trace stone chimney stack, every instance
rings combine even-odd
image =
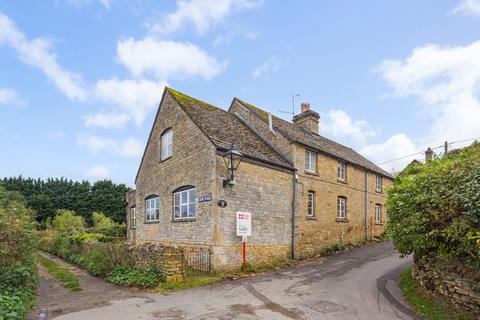
[[[425,162],[427,162],[433,160],[433,151],[429,146],[428,148],[425,152]]]
[[[293,123],[296,125],[306,129],[312,133],[319,134],[319,125],[320,115],[316,112],[310,109],[310,104],[305,102],[301,104],[301,113],[294,116],[293,119]]]

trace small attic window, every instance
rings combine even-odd
[[[161,139],[161,160],[164,160],[172,156],[173,150],[173,131],[170,127],[170,129],[168,129],[162,134]]]

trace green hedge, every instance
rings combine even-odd
[[[34,255],[36,250],[36,238],[34,216],[33,212],[26,208],[23,198],[19,193],[11,192],[7,192],[4,188],[0,186],[0,320],[11,320],[24,319],[35,304],[35,290],[38,284],[38,277],[34,259]]]
[[[478,241],[480,221],[480,144],[475,144],[462,150],[453,152],[442,158],[438,158],[425,164],[413,163],[406,168],[395,180],[393,185],[388,191],[387,207],[389,220],[388,227],[388,234],[393,240],[398,251],[403,254],[415,253],[416,260],[424,259],[448,266],[461,264],[478,274],[475,270],[480,270],[480,241]]]

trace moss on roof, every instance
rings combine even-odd
[[[184,94],[171,88],[166,89],[193,121],[212,142],[217,147],[223,149],[228,149],[233,142],[236,145],[237,149],[245,155],[255,159],[260,160],[285,167],[291,168],[290,163],[242,122],[237,116],[231,113],[207,103]]]
[[[218,109],[218,108],[212,105],[205,102],[192,97],[180,92],[175,90],[171,88],[167,88],[167,91],[172,94],[176,101],[180,103],[182,107],[190,108],[194,105],[196,105],[209,109]]]

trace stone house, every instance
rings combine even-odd
[[[385,190],[392,182],[392,176],[351,149],[319,135],[319,114],[310,109],[309,104],[302,104],[302,112],[295,116],[292,123],[273,116],[235,97],[228,112],[166,87],[135,180],[136,190],[127,193],[127,218],[128,240],[139,242],[154,241],[186,247],[209,248],[214,269],[240,266],[241,260],[241,238],[236,235],[236,212],[250,212],[252,216],[252,233],[247,242],[248,260],[253,263],[263,263],[278,259],[306,257],[316,254],[325,246],[339,242],[357,243],[379,235],[384,231],[386,219],[384,205],[386,198]],[[236,172],[234,184],[223,184],[229,174],[223,157],[232,144],[244,156]],[[216,203],[222,199],[227,207],[221,207]]]

